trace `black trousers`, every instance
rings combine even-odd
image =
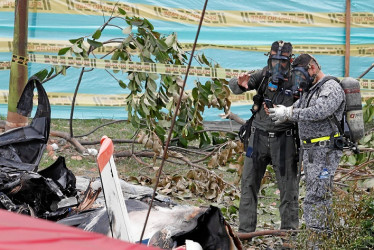
[[[276,175],[277,186],[280,191],[280,204],[279,208],[281,219],[281,229],[297,229],[299,222],[298,214],[299,210],[298,196],[299,194],[299,184],[297,181],[297,170],[296,147],[295,140],[292,135],[288,136],[283,134],[284,137],[278,136],[270,137],[262,133],[255,134],[258,132],[256,130],[249,139],[248,154],[245,158],[243,171],[241,181],[241,195],[239,211],[239,232],[251,232],[255,231],[257,222],[257,216],[258,194],[260,189],[261,181],[268,165],[272,164],[274,170]],[[282,164],[284,168],[282,176],[280,168]],[[284,160],[283,164],[280,163]]]

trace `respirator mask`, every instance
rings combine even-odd
[[[269,55],[268,63],[268,67],[271,75],[271,82],[276,85],[279,85],[280,82],[283,81],[288,78],[288,76],[290,69],[290,56],[284,56],[281,51],[282,47],[280,44],[278,49],[277,54],[271,55]]]
[[[309,90],[313,83],[315,78],[314,76],[310,76],[308,72],[308,70],[303,67],[294,67],[292,70],[291,78],[292,88],[293,91],[300,91],[300,89],[305,92]]]

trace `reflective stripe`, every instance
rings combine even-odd
[[[314,143],[322,141],[325,141],[330,139],[330,136],[325,136],[323,137],[310,139],[310,142],[308,142],[305,140],[303,140],[304,145],[305,144],[310,143]],[[340,135],[339,131],[338,133],[335,134],[334,137],[339,137]]]

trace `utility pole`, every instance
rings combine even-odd
[[[27,60],[28,27],[28,0],[15,0],[15,19],[14,24],[13,47],[13,51],[10,74],[9,90],[8,103],[8,111],[6,124],[5,129],[8,130],[14,128],[25,126],[28,124],[28,118],[18,114],[17,111],[17,104],[25,86],[27,82],[28,74]]]
[[[350,70],[350,36],[351,18],[351,0],[346,0],[346,17],[345,22],[346,26],[345,33],[346,31],[345,48],[345,65],[344,76],[347,77],[349,76]]]

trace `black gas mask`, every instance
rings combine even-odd
[[[287,79],[290,69],[290,56],[286,56],[282,55],[281,48],[282,50],[282,46],[280,45],[276,55],[269,55],[268,63],[268,67],[271,75],[271,82],[276,85],[280,85],[278,84],[286,79]]]
[[[305,92],[309,90],[313,83],[315,78],[314,76],[310,76],[308,72],[308,69],[303,67],[294,67],[292,70],[291,78],[292,88],[293,91],[300,91],[300,90]]]

